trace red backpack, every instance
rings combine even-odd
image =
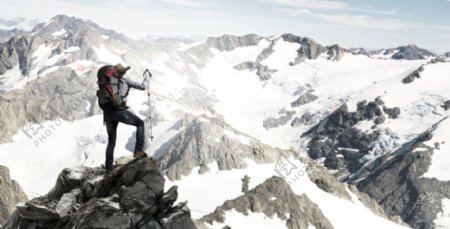
[[[104,111],[111,111],[115,110],[119,108],[121,103],[121,99],[118,93],[119,91],[119,77],[117,72],[114,66],[108,65],[101,67],[98,71],[97,75],[98,81],[97,83],[99,87],[97,91],[97,95],[99,107]]]

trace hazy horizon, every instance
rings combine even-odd
[[[411,44],[440,53],[450,51],[450,25],[446,22],[450,21],[450,0],[414,0],[410,1],[402,0],[393,2],[385,0],[377,1],[365,0],[361,1],[351,0],[334,1],[320,0],[248,0],[244,1],[228,0],[143,0],[123,3],[117,0],[92,2],[84,0],[48,0],[39,2],[20,0],[0,0],[2,4],[0,23],[0,29],[11,29],[15,27],[28,30],[38,23],[47,21],[57,15],[66,15],[87,19],[105,28],[112,29],[134,39],[141,39],[148,36],[174,37],[179,36],[188,37],[192,35],[217,36],[225,34],[240,35],[254,33],[265,37],[285,33],[291,33],[312,38],[325,45],[338,44],[344,47],[361,47],[369,49],[391,48]]]

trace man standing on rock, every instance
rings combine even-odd
[[[143,90],[147,89],[151,74],[146,74],[143,83],[138,83],[136,82],[124,77],[126,73],[130,68],[129,66],[125,67],[120,64],[113,66],[105,66],[99,69],[97,76],[98,78],[99,89],[97,92],[98,102],[100,107],[104,112],[104,123],[105,121],[108,137],[108,144],[106,150],[106,156],[105,167],[108,175],[115,175],[113,168],[114,151],[116,140],[118,123],[136,126],[136,140],[134,154],[134,158],[140,158],[147,157],[147,154],[143,151],[145,135],[144,127],[145,129],[144,121],[128,110],[126,103],[126,99],[128,95],[130,88],[134,88],[139,90]]]

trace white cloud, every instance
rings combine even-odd
[[[363,29],[391,30],[408,29],[414,27],[416,24],[412,22],[398,19],[384,18],[374,18],[367,15],[360,15],[338,14],[310,14],[310,16],[323,20],[330,23],[358,28]]]
[[[216,0],[158,0],[158,1],[170,3],[185,6],[202,6],[206,4],[208,4],[212,2],[216,2]]]
[[[349,6],[347,3],[338,1],[318,0],[264,0],[266,1],[274,3],[288,7],[298,8],[311,9],[344,9],[348,7]]]
[[[367,8],[350,8],[349,10],[357,11],[362,12],[377,14],[384,15],[394,15],[398,14],[398,11],[394,9],[388,10],[382,10]]]

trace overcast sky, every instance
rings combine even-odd
[[[164,36],[188,36],[198,34],[208,36],[216,36],[224,34],[232,34],[239,35],[253,33],[265,36],[288,33],[311,37],[323,44],[332,44],[337,43],[345,47],[386,48],[407,44],[415,44],[438,52],[450,51],[450,0],[259,0],[135,0],[131,1],[107,0],[44,0],[40,1],[22,0],[0,0],[0,28],[11,28],[16,26],[22,28],[31,28],[38,22],[46,22],[55,15],[62,14],[88,19],[106,28],[113,29],[135,39],[143,38],[149,35]]]

